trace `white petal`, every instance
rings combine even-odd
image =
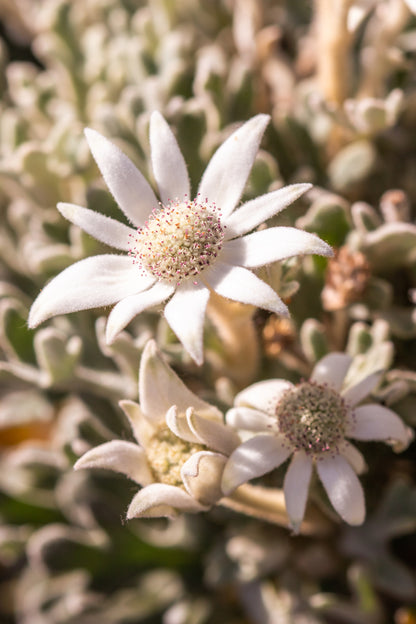
[[[250,431],[271,431],[276,424],[276,420],[272,417],[265,413],[248,407],[235,407],[227,411],[226,418],[227,424],[238,429],[242,429]]]
[[[269,472],[284,462],[291,453],[291,450],[284,446],[278,438],[272,435],[260,435],[254,437],[243,443],[232,453],[226,465],[223,476],[222,483],[222,489],[225,495],[229,494],[240,485],[254,478],[259,477]]]
[[[311,376],[310,380],[320,384],[327,384],[335,390],[340,391],[347,372],[352,362],[352,358],[348,355],[343,353],[334,352],[323,357],[315,366]]]
[[[120,208],[131,222],[138,227],[141,227],[154,208],[158,208],[158,201],[148,182],[128,157],[115,145],[99,133],[90,129],[86,129],[85,133],[90,149],[108,187]]]
[[[164,313],[166,320],[186,350],[198,365],[203,364],[203,330],[206,306],[209,298],[209,291],[204,285],[199,282],[195,283],[188,281],[178,286],[177,290],[172,298],[165,307]]]
[[[413,12],[415,15],[416,13],[416,0],[404,0],[411,12]]]
[[[292,383],[286,380],[274,379],[266,380],[253,384],[236,395],[234,402],[235,406],[250,406],[258,409],[274,417],[277,404],[283,394],[289,389],[294,387]]]
[[[352,525],[361,525],[365,518],[365,503],[362,487],[353,469],[344,457],[337,455],[338,456],[319,459],[316,463],[318,474],[322,482],[330,500],[334,508],[344,521]]]
[[[140,364],[139,381],[139,394],[142,411],[149,419],[158,423],[165,422],[165,415],[172,405],[176,405],[179,412],[185,413],[188,407],[192,406],[199,414],[211,419],[222,421],[223,417],[219,410],[202,400],[190,391],[176,374],[168,365],[153,340],[149,340],[143,351]]]
[[[225,243],[223,248],[221,260],[225,262],[246,267],[258,267],[298,255],[311,254],[317,254],[325,256],[333,255],[332,249],[323,241],[315,235],[296,228],[286,227],[274,227],[245,236]]]
[[[295,184],[284,187],[272,192],[256,198],[246,203],[237,209],[229,216],[222,221],[226,227],[225,239],[227,240],[247,233],[266,221],[268,219],[280,212],[297,199],[304,193],[311,188],[311,184]]]
[[[340,446],[339,452],[350,464],[356,473],[359,474],[363,473],[367,468],[367,466],[364,457],[360,451],[346,440],[344,440]]]
[[[212,449],[229,456],[232,452],[241,442],[239,436],[229,427],[221,423],[211,421],[200,416],[191,408],[187,410],[187,419],[190,429],[199,437],[199,442]]]
[[[176,140],[168,124],[159,112],[155,111],[152,115],[150,121],[150,138],[152,165],[154,174],[158,187],[162,203],[166,205],[170,201],[177,199],[182,200],[186,195],[190,200],[190,186],[189,179],[185,162]]]
[[[84,259],[68,267],[48,283],[41,292],[33,304],[28,319],[29,327],[33,328],[52,316],[109,305],[119,301],[125,297],[136,293],[149,286],[149,278],[141,277],[129,256],[101,255]]]
[[[194,444],[199,444],[202,442],[198,436],[194,431],[190,429],[186,416],[182,413],[179,414],[176,404],[167,411],[166,416],[166,423],[170,430],[177,436],[182,439]]]
[[[159,304],[166,300],[174,292],[175,287],[169,284],[162,282],[158,282],[149,289],[135,295],[132,295],[121,300],[113,309],[109,315],[106,330],[106,340],[108,344],[112,343],[120,331],[124,329],[132,319],[143,311]]]
[[[312,459],[303,451],[299,451],[294,454],[284,479],[284,490],[286,507],[291,525],[295,533],[298,533],[304,516],[312,470]]]
[[[139,484],[144,486],[150,484],[154,481],[152,474],[147,463],[146,456],[142,448],[133,443],[119,440],[113,440],[93,448],[84,454],[74,465],[75,470],[87,468],[102,469],[106,469],[122,473]]]
[[[183,464],[181,471],[181,478],[188,492],[197,500],[203,504],[212,505],[222,497],[222,492],[220,487],[222,474],[226,461],[226,457],[218,453],[214,453],[209,451],[195,453]]]
[[[226,298],[255,306],[275,313],[282,316],[288,316],[289,312],[286,306],[273,289],[247,269],[218,262],[204,271],[204,279],[213,290],[218,294]]]
[[[208,199],[209,203],[215,203],[221,214],[225,217],[231,213],[237,204],[242,194],[249,174],[254,162],[262,136],[270,118],[266,115],[260,114],[251,119],[233,133],[217,150],[211,159],[203,175],[198,191],[202,200]]]
[[[65,203],[58,203],[57,208],[64,217],[72,223],[80,227],[86,232],[98,240],[114,248],[126,251],[130,249],[130,239],[135,236],[136,231],[122,223],[93,211],[73,204]]]
[[[146,417],[138,403],[128,400],[119,401],[119,405],[126,415],[130,423],[134,436],[139,444],[145,449],[150,439],[154,436],[155,430],[153,424]],[[163,418],[160,419],[163,423]]]
[[[407,447],[412,438],[411,430],[407,427],[396,413],[389,409],[383,406],[374,404],[357,407],[354,411],[347,430],[346,435],[355,439],[364,440],[384,441],[394,443],[399,442],[402,448]]]
[[[177,511],[194,512],[206,511],[209,507],[198,503],[195,499],[182,489],[175,486],[158,483],[154,483],[147,486],[138,492],[132,500],[127,513],[127,518],[130,519],[140,517],[171,517],[176,515]]]
[[[351,406],[355,406],[363,399],[371,393],[373,389],[377,386],[383,374],[383,371],[380,372],[376,372],[364,378],[362,381],[343,392],[342,391],[342,395],[347,402]]]

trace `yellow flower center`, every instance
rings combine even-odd
[[[220,215],[215,206],[202,201],[198,198],[192,201],[172,202],[154,211],[149,219],[132,240],[130,254],[137,263],[156,277],[170,282],[179,283],[183,280],[197,275],[213,263],[221,249],[224,236],[224,228],[221,224]]]
[[[171,432],[167,427],[159,430],[152,438],[146,446],[146,456],[156,482],[177,486],[182,486],[182,481],[180,472],[183,465],[193,454],[204,449],[203,445],[194,444],[181,439]]]
[[[325,385],[316,384],[312,382],[304,382],[287,391],[277,405],[276,410],[276,417],[278,422],[279,430],[296,450],[303,450],[309,454],[316,454],[328,452],[337,452],[338,444],[344,439],[347,408],[344,399],[335,391]]]

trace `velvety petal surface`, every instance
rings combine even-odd
[[[108,187],[120,208],[131,222],[137,227],[141,227],[153,209],[158,207],[158,201],[151,187],[144,177],[128,157],[114,144],[99,133],[91,129],[86,129],[85,133],[90,149]]]
[[[109,315],[106,330],[106,340],[108,344],[111,344],[119,333],[129,324],[132,319],[145,310],[160,304],[173,294],[175,289],[172,285],[162,282],[157,282],[148,289],[135,295],[132,295],[121,300],[113,309]]]
[[[334,508],[344,521],[352,525],[361,525],[365,518],[365,504],[363,490],[356,473],[344,457],[337,455],[338,456],[319,459],[316,463],[317,471],[320,479]]]
[[[152,166],[162,202],[165,206],[170,201],[177,199],[182,200],[186,196],[190,200],[190,186],[188,174],[185,162],[175,137],[169,126],[163,117],[158,111],[152,113],[150,121],[150,139]]]
[[[341,393],[349,405],[354,406],[356,405],[371,393],[378,384],[383,374],[383,371],[379,372],[376,372],[366,377],[360,382],[349,388],[345,391]]]
[[[119,405],[127,417],[129,421],[135,438],[140,445],[145,449],[149,441],[153,436],[155,432],[155,428],[151,421],[148,420],[144,414],[139,404],[130,400],[119,401]]]
[[[268,115],[260,114],[251,119],[235,131],[217,150],[212,157],[203,175],[198,191],[204,201],[206,197],[209,202],[215,204],[224,217],[228,216],[236,206],[242,194],[252,167],[265,129],[270,119]]]
[[[289,313],[287,307],[273,289],[247,269],[241,267],[229,265],[221,262],[218,262],[204,271],[203,278],[210,287],[218,294],[226,298],[255,306],[275,313],[282,316],[288,316]]]
[[[259,477],[269,472],[284,462],[291,453],[290,449],[283,445],[279,438],[272,435],[258,435],[241,444],[231,455],[225,467],[222,482],[222,489],[225,495],[229,494],[240,485],[254,478]]]
[[[211,505],[218,501],[223,496],[220,485],[223,471],[227,458],[220,454],[208,451],[201,451],[192,455],[183,465],[181,471],[181,478],[189,494],[199,502],[206,505]]]
[[[234,264],[250,268],[258,267],[298,255],[316,254],[330,257],[333,253],[331,247],[315,235],[295,228],[287,227],[275,227],[250,234],[244,237],[229,241],[224,244],[221,260],[229,264]]]
[[[209,297],[209,291],[202,283],[195,280],[196,283],[189,281],[185,282],[178,286],[174,295],[165,307],[164,312],[166,320],[186,350],[198,365],[203,364],[203,332],[205,312]]]
[[[299,451],[294,454],[286,473],[284,481],[284,490],[286,507],[291,525],[295,533],[299,533],[299,529],[304,517],[309,487],[312,471],[312,459],[303,451]]]
[[[58,203],[57,207],[62,216],[75,225],[81,228],[87,233],[96,239],[114,248],[125,251],[129,251],[131,237],[135,236],[136,231],[120,222],[94,211],[69,203]]]
[[[334,352],[323,357],[315,366],[310,379],[312,381],[319,384],[328,384],[330,387],[339,392],[342,386],[345,377],[352,362],[351,356],[343,353]]]
[[[210,507],[197,502],[191,495],[180,488],[175,486],[159,483],[154,483],[144,488],[137,493],[132,500],[127,513],[127,518],[130,519],[140,517],[171,517],[176,515],[178,511],[189,512],[197,512],[206,511]]]
[[[248,406],[256,408],[261,411],[265,412],[274,418],[277,403],[283,394],[289,389],[294,387],[292,383],[286,380],[274,379],[257,382],[253,384],[237,394],[234,401],[235,406]]]
[[[406,426],[397,414],[391,410],[383,406],[375,404],[359,406],[354,411],[353,416],[349,418],[346,434],[349,437],[361,440],[385,441],[398,442],[405,446],[408,445],[412,437],[410,429]]]
[[[276,419],[275,419],[264,412],[248,407],[235,407],[227,411],[226,418],[227,424],[238,429],[242,429],[250,431],[263,431],[272,430],[272,428],[276,426]]]
[[[146,486],[154,481],[152,474],[147,463],[146,456],[142,448],[133,443],[119,440],[113,440],[88,450],[75,464],[73,469],[93,468],[106,469],[122,473],[142,486]]]
[[[216,419],[222,422],[223,416],[219,410],[204,401],[190,391],[176,374],[169,366],[158,349],[155,341],[150,340],[144,348],[140,364],[139,381],[139,393],[141,408],[146,417],[156,423],[165,422],[165,415],[172,405],[176,405],[179,412],[185,413],[188,407],[192,406],[200,415],[212,419]]]
[[[28,321],[31,328],[35,327],[52,316],[109,305],[119,301],[148,287],[153,281],[148,276],[141,277],[128,256],[106,255],[101,255],[84,259],[71,265],[50,281],[43,289],[33,304],[30,312]]]
[[[198,415],[193,408],[188,408],[186,415],[188,424],[190,429],[198,437],[199,442],[212,449],[229,456],[235,448],[240,444],[240,438],[233,430],[222,423],[212,421]]]
[[[339,449],[339,453],[348,461],[356,473],[359,474],[363,473],[367,469],[366,463],[364,457],[360,451],[346,440],[344,440],[340,445]]]
[[[225,240],[240,236],[249,232],[266,221],[268,219],[280,212],[297,199],[313,186],[309,184],[294,184],[282,188],[254,199],[244,204],[223,220],[226,227]]]

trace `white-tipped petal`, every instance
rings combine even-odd
[[[337,455],[338,456],[319,459],[316,463],[317,471],[320,479],[334,508],[344,521],[352,525],[361,525],[365,518],[365,504],[363,490],[356,473],[344,457]]]
[[[222,482],[222,489],[225,495],[229,494],[240,485],[254,478],[259,477],[269,472],[277,467],[285,461],[291,452],[278,438],[272,435],[260,435],[254,437],[243,443],[232,453],[225,467]]]
[[[364,457],[360,451],[346,440],[343,440],[339,448],[339,452],[350,464],[354,470],[358,474],[362,474],[367,468],[367,466]]]
[[[142,226],[153,209],[158,207],[158,201],[149,184],[134,164],[117,146],[96,131],[86,128],[85,133],[90,149],[108,187],[120,208],[131,222],[138,227]]]
[[[358,404],[362,400],[369,395],[378,384],[383,374],[383,371],[379,372],[376,372],[366,377],[360,382],[351,387],[344,392],[341,393],[349,405],[354,406]]]
[[[177,289],[174,295],[165,307],[164,312],[166,320],[186,350],[198,365],[203,364],[203,332],[205,312],[209,297],[209,291],[204,285],[199,282],[195,283],[190,280],[181,284]]]
[[[190,200],[190,186],[189,179],[185,162],[175,137],[169,126],[163,117],[158,111],[152,113],[150,121],[150,138],[152,165],[154,174],[158,187],[162,203],[166,205],[170,201],[177,199],[182,200],[186,195]]]
[[[211,505],[218,501],[223,496],[220,485],[223,471],[227,458],[220,454],[209,451],[202,451],[193,454],[183,465],[181,471],[181,478],[188,492],[199,502],[206,505]]]
[[[264,412],[248,407],[235,407],[227,411],[226,418],[227,424],[237,429],[241,429],[249,431],[271,431],[276,424],[276,419],[275,419]]]
[[[273,289],[247,269],[241,267],[229,265],[218,261],[216,264],[208,268],[204,273],[204,281],[218,294],[226,298],[255,306],[275,313],[282,316],[288,316],[289,314],[287,307]]]
[[[71,265],[50,281],[41,292],[31,307],[28,322],[31,329],[53,316],[114,304],[125,297],[136,293],[149,286],[149,278],[141,277],[132,263],[131,258],[127,256],[107,255],[101,255],[84,259]]]
[[[139,404],[130,400],[123,400],[119,402],[119,407],[123,410],[129,421],[135,438],[140,445],[145,448],[150,440],[154,435],[154,427],[152,423],[143,412]]]
[[[192,406],[199,414],[208,418],[222,422],[223,418],[221,413],[218,409],[202,400],[190,391],[176,374],[168,365],[153,340],[149,340],[143,351],[140,365],[139,382],[139,397],[142,410],[148,419],[154,422],[165,422],[165,415],[172,405],[176,405],[179,412],[185,413],[188,407]]]
[[[407,447],[413,436],[411,430],[407,427],[396,413],[389,409],[383,406],[374,404],[357,407],[354,411],[352,416],[348,420],[346,435],[355,439],[363,440],[384,441],[394,444],[398,444],[398,449],[402,450]]]
[[[182,489],[176,486],[159,483],[153,483],[140,490],[134,497],[129,507],[127,514],[128,519],[143,517],[172,517],[176,515],[178,511],[187,512],[199,512],[208,510],[209,506],[203,505],[199,503],[189,494]]]
[[[315,366],[310,379],[312,381],[319,384],[327,384],[336,391],[340,391],[345,377],[352,362],[352,357],[344,353],[333,352],[323,357]]]
[[[274,417],[277,404],[283,394],[289,389],[294,387],[292,383],[286,380],[274,379],[257,382],[237,394],[234,401],[235,406],[239,407],[242,406],[252,407],[262,411]]]
[[[225,262],[250,268],[258,267],[298,255],[316,254],[330,257],[333,253],[331,247],[315,235],[293,227],[274,227],[247,235],[248,236],[225,242],[221,259]]]
[[[311,188],[312,184],[294,184],[282,188],[254,199],[244,204],[238,208],[229,216],[223,220],[226,227],[225,240],[248,233],[268,219],[280,212],[297,199],[304,193]]]
[[[300,526],[303,521],[312,471],[312,459],[304,451],[300,451],[294,454],[285,476],[284,483],[284,490],[286,507],[291,525],[295,533],[298,533]]]
[[[74,470],[89,468],[100,469],[106,469],[121,473],[143,486],[150,484],[154,481],[152,474],[147,463],[146,456],[142,448],[133,443],[119,440],[112,440],[89,450],[74,464]]]
[[[217,150],[212,157],[203,175],[198,191],[202,200],[208,199],[209,203],[215,203],[224,217],[228,216],[234,209],[240,199],[253,164],[265,129],[270,119],[268,115],[260,114],[251,119],[235,131]]]
[[[69,203],[58,203],[57,207],[61,214],[65,218],[75,225],[81,228],[87,233],[96,239],[114,248],[125,251],[129,251],[131,237],[135,236],[135,230],[111,218],[88,209]]]
[[[229,456],[232,452],[241,442],[239,436],[229,427],[221,423],[215,422],[202,417],[195,413],[194,408],[188,408],[186,415],[190,430],[193,431],[201,443],[208,447]]]
[[[132,319],[145,310],[153,307],[161,303],[171,296],[175,289],[172,285],[162,282],[157,282],[148,289],[135,295],[127,296],[115,306],[109,315],[106,330],[106,340],[108,344],[111,344],[119,333],[129,324]]]

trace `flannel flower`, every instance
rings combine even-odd
[[[250,234],[246,234],[293,202],[309,188],[308,184],[291,185],[259,197],[236,208],[243,191],[269,117],[262,114],[251,119],[233,133],[218,149],[209,163],[200,183],[196,197],[191,200],[190,185],[186,165],[173,133],[160,113],[153,112],[150,123],[151,162],[160,197],[160,204],[151,187],[131,161],[113,144],[94,130],[85,130],[89,146],[107,185],[121,209],[135,229],[91,210],[67,203],[58,203],[58,209],[64,217],[100,241],[125,253],[121,255],[106,254],[84,259],[67,268],[46,285],[35,301],[29,314],[29,326],[33,328],[53,316],[86,309],[116,304],[109,316],[106,333],[107,342],[111,343],[133,318],[144,310],[165,303],[164,314],[168,323],[192,358],[200,365],[203,360],[203,327],[206,307],[211,290],[224,297],[286,315],[288,310],[274,290],[248,270],[300,254],[333,255],[330,247],[315,235],[290,227],[274,227]]]
[[[127,518],[144,517],[173,516],[179,511],[188,512],[206,511],[223,496],[220,487],[222,473],[227,457],[240,442],[238,435],[229,427],[224,424],[221,411],[192,394],[165,361],[152,340],[147,343],[141,358],[139,380],[139,395],[140,405],[132,401],[121,401],[120,405],[129,419],[137,443],[120,440],[113,440],[87,451],[75,464],[75,469],[88,468],[108,469],[124,474],[142,487],[134,497],[127,512]]]
[[[224,470],[222,484],[223,492],[227,495],[244,482],[263,475],[276,468],[293,455],[284,480],[284,493],[287,512],[293,529],[298,531],[304,515],[312,469],[314,464],[319,477],[335,510],[349,524],[356,525],[364,522],[365,508],[363,491],[357,475],[365,469],[365,462],[361,453],[346,438],[361,440],[382,440],[393,445],[396,450],[403,450],[413,437],[411,431],[392,410],[380,405],[368,403],[357,406],[377,386],[382,373],[374,373],[351,387],[343,390],[343,383],[352,361],[351,357],[343,353],[333,353],[326,356],[316,364],[310,379],[297,385],[282,379],[261,381],[245,389],[235,397],[235,406],[226,414],[226,422],[237,428],[254,434],[232,453]]]

